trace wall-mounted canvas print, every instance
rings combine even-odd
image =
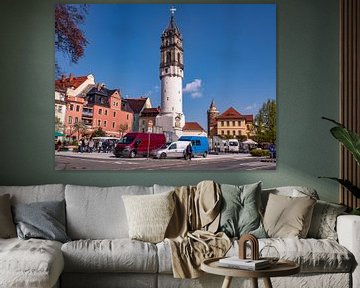
[[[276,4],[270,4],[57,4],[55,8],[55,133],[54,138],[56,170],[119,170],[126,171],[146,170],[223,171],[276,170]]]

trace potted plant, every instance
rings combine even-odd
[[[325,117],[321,118],[336,124],[336,126],[330,129],[331,134],[347,148],[350,151],[358,165],[360,165],[360,136],[346,128],[344,125],[332,119]],[[338,182],[353,194],[356,198],[360,198],[360,188],[355,185],[347,179],[343,179],[334,177],[318,177],[321,178],[325,178],[333,180]],[[360,215],[360,207],[358,207],[353,209],[352,214]]]

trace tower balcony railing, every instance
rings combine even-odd
[[[179,63],[180,62],[172,61],[171,62],[167,62],[163,64],[160,64],[160,68],[163,68],[171,66],[177,66],[182,69],[184,69],[184,65]]]

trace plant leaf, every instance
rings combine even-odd
[[[351,181],[344,179],[342,179],[334,177],[317,177],[319,178],[323,178],[330,179],[336,181],[342,185],[352,193],[356,198],[360,198],[360,188],[354,185]]]
[[[346,128],[344,125],[332,119],[326,117],[322,117],[322,119],[329,121],[337,125],[337,127],[334,127],[330,129],[331,134],[347,148],[353,155],[358,164],[360,165],[360,136]]]
[[[334,127],[330,130],[333,136],[343,144],[353,155],[356,161],[360,164],[360,136],[355,133],[351,131],[350,131],[344,127],[341,127],[337,126],[339,127]]]

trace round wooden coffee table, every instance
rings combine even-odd
[[[218,260],[222,258],[212,258],[203,261],[201,265],[201,270],[211,274],[221,275],[225,277],[222,288],[229,288],[233,277],[250,278],[252,279],[253,287],[258,288],[258,278],[263,278],[264,282],[266,288],[272,288],[270,277],[289,276],[300,272],[300,266],[294,262],[286,260],[280,260],[275,264],[268,268],[259,270],[248,270],[233,268],[224,267],[220,266]]]

